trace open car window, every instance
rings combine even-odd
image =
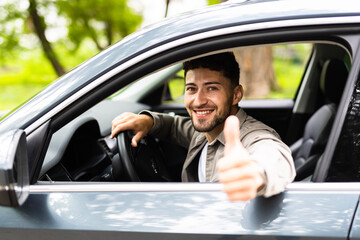
[[[39,177],[39,181],[113,181],[117,182],[130,181],[125,176],[113,178],[114,162],[119,162],[117,140],[109,138],[111,127],[111,122],[115,117],[124,112],[138,113],[143,110],[148,110],[174,114],[187,115],[185,107],[183,103],[184,79],[181,62],[176,62],[139,78],[114,92],[79,116],[62,127],[52,135]],[[323,97],[320,87],[321,66],[326,59],[337,58],[349,65],[351,59],[347,51],[343,47],[330,43],[308,42],[277,44],[234,48],[222,51],[233,51],[240,65],[240,83],[245,87],[245,98],[240,102],[240,106],[250,115],[274,128],[280,135],[284,142],[290,146],[303,135],[306,123],[310,116],[327,100]],[[134,153],[142,156],[137,167],[142,177],[141,181],[164,181],[181,182],[180,178],[183,161],[186,156],[187,149],[156,139],[159,151],[154,158],[162,157],[162,163],[146,161],[146,157],[152,156],[150,152],[142,153]],[[167,170],[164,176],[156,177],[154,173],[161,172],[160,168]],[[258,56],[258,60],[253,60],[250,56]],[[153,143],[147,142],[151,149]],[[120,170],[124,167],[117,166]]]
[[[239,64],[240,70],[240,78],[239,82],[243,85],[245,91],[243,99],[295,99],[298,90],[313,48],[313,43],[295,43],[291,44],[285,44],[240,48],[235,50],[234,53]],[[181,69],[169,80],[163,95],[163,103],[176,103],[183,102],[184,88],[184,73]]]

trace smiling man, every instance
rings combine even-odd
[[[112,138],[121,131],[132,129],[135,135],[132,140],[132,145],[136,147],[141,138],[147,134],[174,142],[188,149],[188,153],[182,169],[182,181],[187,182],[220,182],[224,184],[224,189],[230,200],[248,200],[260,195],[268,197],[283,191],[288,183],[294,179],[295,173],[292,156],[290,150],[280,139],[279,135],[271,128],[247,115],[238,105],[243,95],[243,89],[239,82],[239,67],[232,53],[227,52],[199,58],[185,62],[183,66],[185,73],[185,105],[190,117],[172,116],[165,114],[144,111],[139,114],[125,113],[114,119],[112,125]]]

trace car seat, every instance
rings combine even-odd
[[[317,162],[324,150],[329,136],[334,118],[336,114],[338,104],[339,104],[348,75],[348,71],[343,61],[336,59],[330,59],[324,62],[320,77],[320,87],[325,99],[325,104],[322,106],[310,117],[305,126],[303,137],[298,140],[289,147],[292,151],[297,176],[296,174],[295,182],[301,180],[311,175],[314,171]]]

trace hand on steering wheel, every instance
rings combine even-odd
[[[172,181],[167,169],[165,162],[165,158],[158,143],[154,138],[147,136],[143,138],[136,148],[132,147],[130,143],[132,138],[132,134],[131,131],[125,131],[119,133],[117,137],[117,144],[119,152],[119,158],[114,158],[112,162],[113,169],[112,170],[113,178],[116,180],[122,180],[126,179],[134,182],[145,181],[157,182]]]
[[[111,138],[113,138],[118,134],[123,131],[129,130],[133,130],[134,136],[131,140],[131,144],[133,147],[137,147],[139,141],[144,137],[145,137],[153,125],[154,122],[152,117],[148,115],[144,114],[139,114],[129,113],[127,112],[120,115],[113,120],[112,123]]]
[[[124,179],[124,173],[130,181],[170,181],[170,177],[165,166],[165,159],[157,142],[149,136],[146,136],[154,122],[152,117],[145,114],[124,113],[116,117],[112,122],[111,138],[114,138],[117,134],[117,144],[119,152],[119,158],[113,160],[113,176],[115,180]],[[135,134],[132,136],[130,129]],[[141,176],[137,173],[140,169]],[[140,143],[141,138],[143,143]]]

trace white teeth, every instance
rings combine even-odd
[[[212,111],[197,111],[197,114],[201,115],[210,113]]]

